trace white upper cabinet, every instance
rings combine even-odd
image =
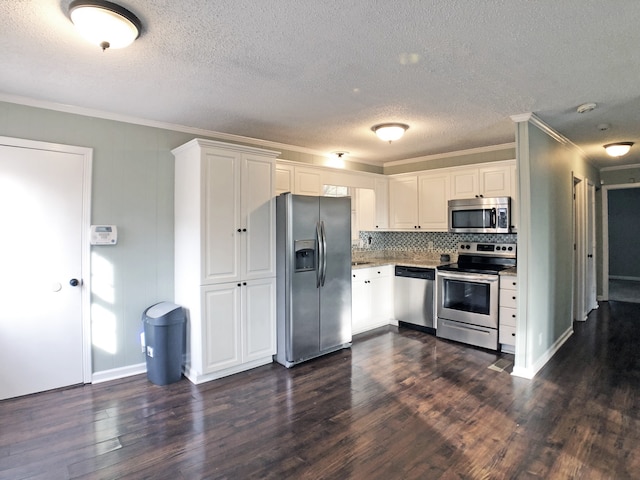
[[[443,231],[447,229],[447,204],[449,192],[449,174],[437,172],[428,174],[404,176],[391,179],[389,183],[391,228],[395,229],[410,230]]]
[[[431,170],[421,174],[402,174],[389,179],[389,220],[391,229],[433,231],[446,231],[448,227],[448,200],[463,198],[511,196],[513,205],[515,193],[512,189],[512,185],[515,181],[515,161],[506,161],[487,164],[481,164],[471,167],[457,167]]]
[[[294,184],[294,167],[289,165],[285,165],[277,164],[276,168],[275,191],[275,195],[279,195],[286,192],[294,192],[293,186]]]
[[[322,196],[322,184],[321,171],[316,169],[308,168],[302,168],[295,166],[295,193],[303,195],[318,196]]]
[[[389,219],[388,180],[383,178],[376,178],[374,186],[375,194],[375,229],[387,229],[389,226]]]
[[[512,192],[511,181],[511,170],[510,165],[501,165],[503,166],[489,167],[484,167],[479,169],[479,194],[485,197],[498,197],[511,196]]]
[[[274,185],[274,161],[260,156],[209,148],[204,151],[204,183],[203,187],[204,215],[203,222],[205,229],[203,248],[203,283],[214,283],[269,276],[275,276],[275,262],[273,253],[275,249],[275,213],[273,197]]]
[[[241,202],[241,225],[242,233],[240,237],[241,263],[241,275],[243,279],[261,278],[275,276],[275,206],[273,198],[274,186],[274,163],[272,159],[266,159],[262,156],[246,154],[242,157]]]
[[[498,165],[486,166],[475,168],[462,168],[451,171],[451,199],[455,199],[481,197],[494,197],[511,196],[511,173],[509,164],[502,163]]]
[[[448,204],[450,185],[450,177],[445,173],[440,173],[436,172],[418,176],[419,197],[419,225],[421,229],[425,229],[431,231],[446,231],[448,228]]]
[[[175,160],[175,186],[176,277],[197,277],[199,285],[275,276],[275,203],[273,198],[275,186],[275,157],[277,152],[205,140],[196,139],[174,150]]]
[[[418,183],[417,176],[412,175],[406,176],[391,178],[389,182],[390,211],[389,216],[390,224],[390,228],[395,229],[418,229]]]
[[[478,169],[470,169],[472,170],[467,170],[451,172],[451,199],[468,198],[473,198],[479,195],[479,186]]]

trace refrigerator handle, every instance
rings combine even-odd
[[[316,288],[320,288],[322,275],[322,261],[324,257],[322,238],[321,224],[317,221],[316,228]]]
[[[321,226],[322,244],[323,245],[322,250],[322,267],[321,282],[321,286],[324,286],[326,277],[327,257],[327,247],[325,227],[324,221],[320,221]]]

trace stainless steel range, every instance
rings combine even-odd
[[[498,350],[498,333],[499,271],[516,265],[516,244],[503,244],[463,242],[458,246],[458,263],[439,267],[437,271],[437,336],[493,350]]]

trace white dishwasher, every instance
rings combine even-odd
[[[394,301],[394,315],[399,325],[424,331],[435,334],[435,308],[434,303],[435,269],[431,268],[406,266],[395,266]]]

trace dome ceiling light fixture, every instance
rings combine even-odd
[[[133,13],[117,4],[103,0],[73,0],[69,6],[69,16],[72,22],[82,36],[88,41],[101,47],[103,51],[109,48],[117,49],[126,47],[133,43],[139,36],[142,29],[142,23]]]
[[[613,157],[619,157],[624,155],[628,153],[630,149],[634,142],[619,142],[603,145],[607,153],[608,154]]]
[[[593,102],[588,102],[590,103],[585,103],[577,107],[577,113],[586,113],[591,111],[597,108],[597,104]]]
[[[385,123],[381,124],[375,125],[370,129],[382,140],[390,143],[399,139],[403,136],[405,132],[409,127],[408,125],[400,123]]]

